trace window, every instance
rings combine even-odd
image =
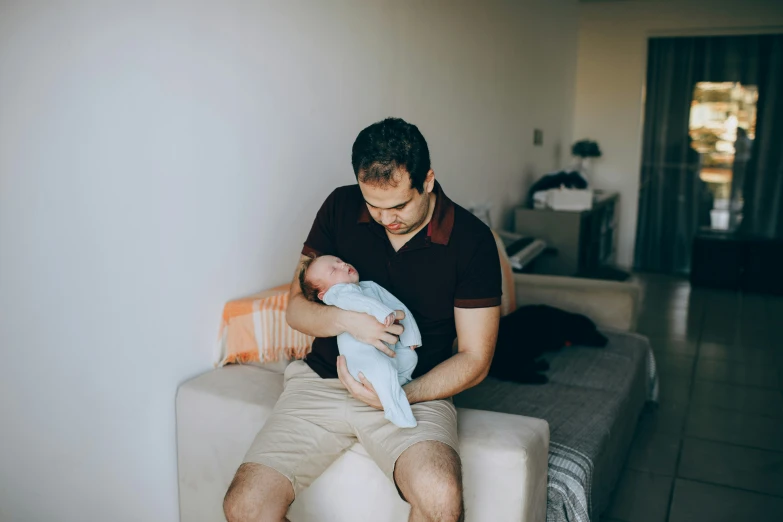
[[[742,190],[746,165],[749,160],[755,133],[758,90],[756,86],[746,86],[733,82],[698,82],[694,90],[689,120],[689,133],[692,148],[700,154],[699,178],[705,183],[712,198],[710,212],[711,228],[725,230],[740,224],[743,203]]]

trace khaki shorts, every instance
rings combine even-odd
[[[295,361],[287,367],[284,377],[284,390],[268,420],[256,437],[245,457],[244,462],[263,464],[276,470],[291,480],[296,496],[308,486],[358,440],[381,469],[392,481],[396,460],[407,449],[418,442],[434,440],[444,443],[458,451],[457,419],[456,410],[451,400],[439,400],[413,404],[412,410],[418,424],[416,428],[399,428],[385,419],[383,412],[370,407],[350,396],[338,379],[322,379],[304,361]]]

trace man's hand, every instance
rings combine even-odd
[[[364,313],[344,311],[345,314],[350,314],[344,322],[344,330],[351,334],[354,338],[363,343],[371,345],[388,356],[395,357],[395,352],[383,343],[387,343],[392,346],[397,343],[399,337],[404,330],[403,326],[399,324],[391,324],[388,326],[383,323],[378,322],[373,316]],[[402,320],[405,316],[403,311],[395,311],[397,320]]]
[[[338,356],[337,361],[337,368],[338,378],[345,387],[354,398],[378,410],[383,410],[383,407],[371,383],[367,381],[363,374],[359,372],[360,381],[356,381],[349,372],[347,366],[344,356]]]

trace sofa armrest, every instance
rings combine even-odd
[[[635,283],[587,279],[571,277],[550,276],[527,274],[514,274],[517,306],[536,304],[543,304],[553,306],[570,312],[583,314],[595,322],[599,327],[632,332],[636,330],[641,294],[641,288]]]
[[[176,408],[180,517],[181,522],[210,521],[223,521],[222,498],[252,441],[271,413],[283,389],[283,375],[251,365],[229,365],[200,375],[181,384],[176,395]]]
[[[461,460],[463,467],[464,492],[467,520],[522,520],[526,522],[542,522],[546,520],[549,431],[548,423],[541,419],[472,409],[458,408],[458,418]]]

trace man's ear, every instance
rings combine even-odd
[[[434,188],[435,179],[435,175],[434,170],[430,169],[425,177],[424,184],[424,189],[427,194],[431,193]]]

